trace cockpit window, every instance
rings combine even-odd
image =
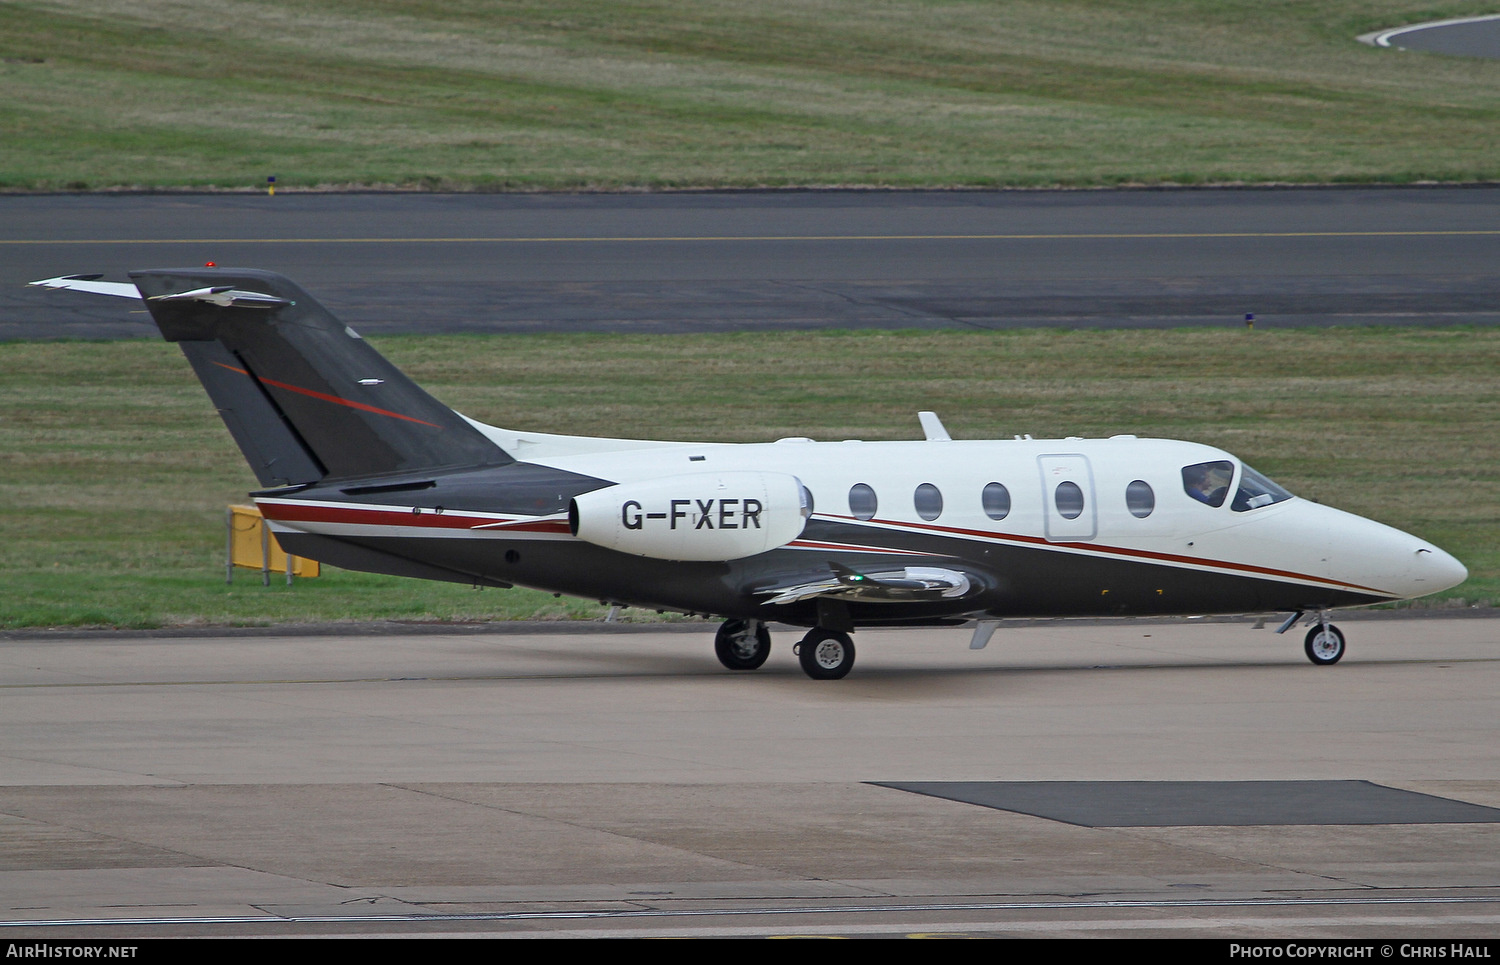
[[[1225,460],[1187,466],[1182,469],[1183,485],[1188,495],[1214,508],[1222,506],[1228,494],[1228,488],[1233,476],[1233,464]]]
[[[1268,478],[1245,465],[1237,492],[1231,504],[1232,511],[1243,512],[1269,505],[1291,498],[1292,494],[1282,488]]]

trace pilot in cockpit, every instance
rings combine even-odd
[[[1185,491],[1196,499],[1212,507],[1222,506],[1227,495],[1227,490],[1232,477],[1233,468],[1231,463],[1220,461],[1184,467],[1182,471]]]

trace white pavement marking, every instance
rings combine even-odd
[[[1356,39],[1367,44],[1388,48],[1392,47],[1391,39],[1403,34],[1443,27],[1500,20],[1500,14],[1432,21],[1359,35]]]

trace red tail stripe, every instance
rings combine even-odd
[[[262,383],[314,398],[377,414],[437,428],[442,427],[430,422],[333,395],[301,387],[255,375],[253,377]],[[247,370],[215,362],[216,365],[241,374],[252,375]]]

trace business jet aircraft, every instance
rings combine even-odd
[[[1311,613],[1304,651],[1314,664],[1335,664],[1345,652],[1344,635],[1327,620],[1330,609],[1418,597],[1466,580],[1466,568],[1443,550],[1407,533],[1294,496],[1226,451],[1188,442],[1133,437],[952,441],[934,413],[919,413],[925,441],[819,443],[796,437],[765,444],[704,444],[579,437],[508,430],[470,420],[431,398],[293,282],[265,271],[208,268],[132,272],[133,285],[70,275],[33,284],[143,298],[164,337],[179,344],[264,488],[253,495],[285,551],[349,569],[497,587],[524,585],[623,605],[722,616],[714,647],[725,668],[755,670],[770,654],[770,621],[811,627],[796,649],[805,673],[816,679],[841,679],[855,662],[851,633],[858,627],[979,623],[970,647],[984,647],[1000,618],[1286,612],[1280,633]]]

